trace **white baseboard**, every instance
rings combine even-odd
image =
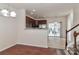
[[[18,44],[31,46],[40,47],[45,48],[49,48],[47,46],[35,45],[22,43],[18,43]],[[5,50],[11,47],[16,45],[17,44],[13,44],[11,45],[10,45],[4,48],[0,49],[0,52]]]
[[[17,44],[13,44],[11,45],[10,45],[2,49],[0,49],[0,52],[5,50],[11,47],[16,45]]]
[[[16,43],[18,44],[25,45],[32,46],[44,48],[49,48],[46,46],[36,45],[30,44],[20,43]]]

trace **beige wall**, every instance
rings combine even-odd
[[[72,19],[73,17],[73,22],[72,27],[73,27],[78,24],[79,24],[79,5],[74,8],[73,9],[73,16]],[[73,35],[74,31],[75,31],[79,32],[79,26],[77,27],[76,28],[72,30],[71,37],[71,42],[68,43],[71,43],[67,46],[69,47],[73,47],[74,42],[73,39],[74,41],[74,36]],[[79,44],[79,36],[77,36],[77,44]]]
[[[20,10],[18,10],[17,13],[17,18],[8,18],[1,16],[0,17],[0,51],[5,49],[16,44],[16,43],[19,44],[29,45],[42,47],[46,47],[47,49],[48,45],[47,40],[48,42],[47,34],[47,30],[45,29],[46,30],[40,29],[42,30],[36,29],[27,29],[25,26],[25,10],[23,9]],[[58,21],[58,22],[62,22],[62,29],[61,34],[62,38],[65,38],[65,34],[66,26],[67,25],[66,22],[66,20],[67,22],[66,17],[62,17],[58,18],[51,18],[47,19],[48,21],[47,20],[48,23]],[[74,11],[74,25],[79,24],[79,8],[75,8]],[[0,5],[0,9],[2,7],[3,8],[4,7],[8,8],[8,6],[2,5]],[[11,10],[15,8],[13,8],[9,7]],[[76,30],[78,30],[77,28]]]
[[[74,14],[73,10],[70,10],[70,12],[67,17],[67,30],[69,30],[73,27],[74,23],[73,25],[74,18],[73,20],[74,16],[73,12]],[[71,32],[68,32],[67,37],[67,38],[70,43],[73,39],[73,31],[69,31]]]
[[[18,25],[18,37],[17,44],[31,45],[34,46],[42,47],[46,47],[47,49],[47,30],[44,30],[40,29],[42,30],[36,29],[29,29],[25,27],[25,10],[20,10],[19,12]]]
[[[61,22],[61,35],[60,33],[61,37],[61,38],[65,38],[66,34],[65,35],[67,21],[66,18],[67,20],[66,16],[62,16],[64,17],[52,18],[47,19],[47,23],[60,22]]]
[[[67,20],[66,16],[62,16],[64,17],[52,18],[47,19],[47,23],[60,22],[61,22],[61,29],[60,33],[61,37],[60,38],[58,37],[48,37],[48,47],[61,49],[65,49],[65,42],[66,38],[65,40],[66,34],[65,30],[66,31]]]
[[[23,9],[19,11],[20,15],[19,13],[18,24],[18,37],[17,44],[31,45],[33,46],[44,47],[48,47],[48,41],[47,43],[48,39],[48,38],[47,34],[48,36],[47,32],[48,33],[47,29],[29,29],[25,27],[25,9],[24,11]],[[63,17],[59,18],[53,18],[47,19],[47,23],[54,22],[55,21],[62,22],[62,32],[61,30],[62,37],[60,38],[65,38],[66,22],[66,17]]]
[[[11,18],[0,16],[0,51],[1,51],[12,46],[16,44],[16,39],[17,41],[16,37],[17,39],[17,34],[16,23],[16,21],[17,23],[16,18]],[[0,8],[8,8],[8,6],[6,5],[0,4]],[[13,8],[9,8],[12,9],[13,9]],[[15,10],[16,9],[14,9],[14,10]]]
[[[44,47],[48,47],[48,41],[47,43],[48,39],[48,38],[47,34],[48,36],[47,32],[48,34],[47,29],[29,29],[25,27],[25,9],[24,11],[23,9],[19,11],[20,15],[19,13],[18,24],[18,37],[17,44],[31,45],[33,46]],[[66,22],[66,17],[61,17],[61,18],[47,19],[47,21],[48,23],[56,21],[61,22],[62,22],[62,32],[61,30],[62,34],[62,38],[65,38]]]
[[[79,24],[79,5],[75,8],[74,9],[74,26],[78,24]],[[79,25],[78,27],[73,30],[79,32]],[[77,41],[79,45],[79,36],[77,36]]]

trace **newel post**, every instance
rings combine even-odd
[[[74,34],[74,55],[77,55],[77,45],[76,40],[77,34],[75,30],[73,36]]]
[[[67,29],[66,31],[66,39],[65,46],[65,50],[67,47]]]

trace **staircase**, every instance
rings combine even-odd
[[[75,54],[74,51],[75,53],[74,48],[68,48],[68,53],[71,55],[79,55],[79,48],[78,46]]]
[[[68,32],[69,32],[78,27],[79,25],[78,23],[77,25],[70,29],[71,30],[66,30],[66,43],[65,47],[67,52],[69,53],[67,54],[74,55],[79,55],[79,45],[76,43],[79,43],[79,39],[78,41],[77,38],[79,34],[79,32],[75,31],[74,32],[73,34],[74,38],[74,42],[70,42],[68,45],[68,41],[67,36]],[[69,45],[72,47],[67,47]]]

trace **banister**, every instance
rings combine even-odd
[[[66,39],[65,44],[65,48],[66,50],[67,42],[67,29],[66,32]]]
[[[79,26],[79,24],[77,24],[77,25],[66,31],[68,32],[72,30],[78,26]]]
[[[66,30],[66,38],[65,49],[68,44],[67,41],[67,33],[69,32],[78,26],[79,26],[79,24],[77,24],[77,25],[73,27],[69,30]]]

